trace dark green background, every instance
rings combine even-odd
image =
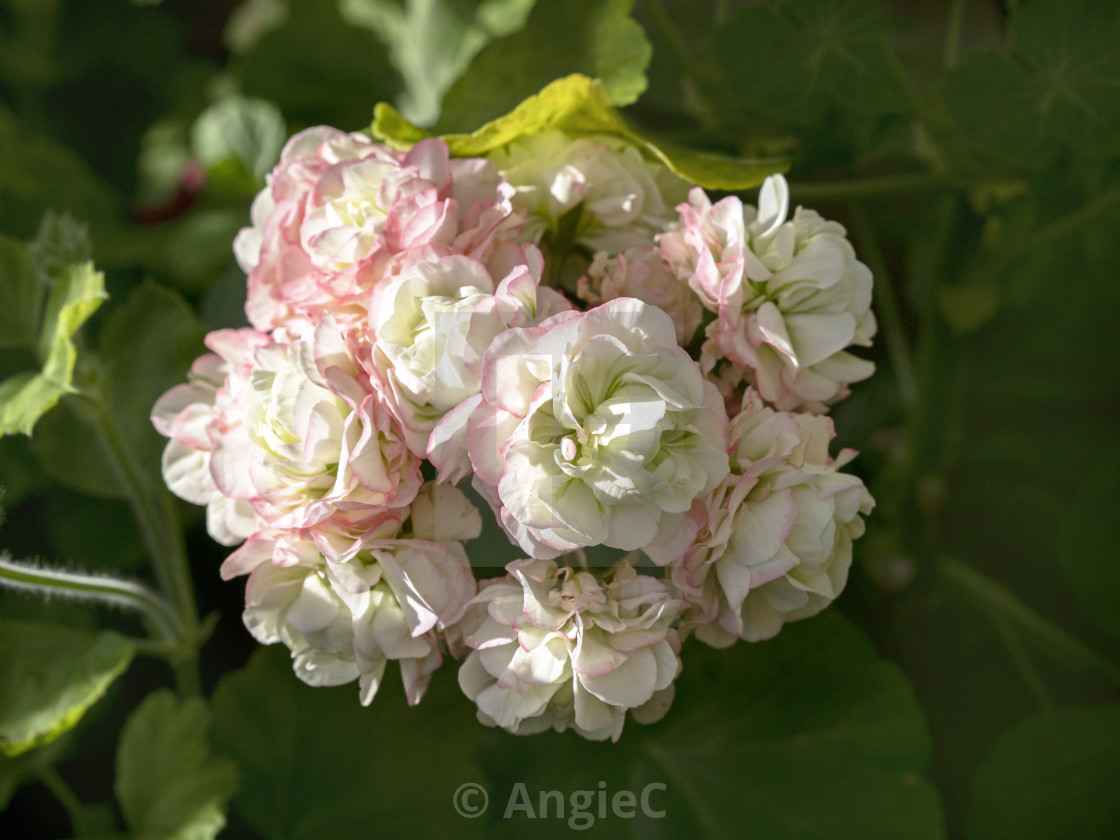
[[[292,2],[286,22],[232,51],[222,36],[234,3],[215,0],[139,5],[123,0],[10,0],[0,4],[0,233],[27,241],[49,207],[85,221],[111,296],[85,330],[85,346],[101,360],[106,397],[155,485],[161,440],[147,425],[147,409],[200,352],[203,330],[243,323],[244,280],[229,247],[261,182],[253,154],[308,124],[364,129],[382,99],[429,123],[443,97],[438,131],[470,131],[563,74],[601,75],[620,103],[649,88],[623,115],[647,134],[689,146],[750,158],[787,154],[793,198],[843,223],[876,282],[878,373],[834,410],[840,444],[862,451],[853,465],[877,498],[846,591],[829,614],[788,627],[775,641],[716,652],[688,643],[675,708],[650,729],[628,723],[619,745],[586,744],[571,733],[522,739],[479,727],[446,666],[418,710],[406,709],[392,678],[369,710],[351,688],[311,691],[289,674],[282,651],[258,652],[240,624],[241,582],[218,581],[223,550],[206,537],[199,510],[179,505],[201,613],[220,615],[201,658],[213,750],[240,763],[241,783],[224,837],[511,836],[529,829],[568,834],[565,825],[461,819],[449,808],[450,792],[467,780],[491,786],[491,812],[516,780],[534,789],[637,789],[651,779],[669,786],[665,821],[601,822],[590,836],[1093,838],[1120,831],[1120,553],[1117,540],[1120,277],[1120,9],[1116,2],[800,0],[771,3],[666,0],[635,3],[595,0],[525,3],[401,0],[396,24],[372,3]],[[0,547],[14,555],[147,577],[144,546],[121,491],[67,400],[26,438],[0,438],[0,482],[6,489]],[[111,828],[125,826],[113,792],[114,753],[124,720],[151,690],[172,684],[162,661],[141,657],[71,735],[44,756]],[[0,760],[0,835],[33,838],[73,836],[65,811],[23,766]],[[234,92],[273,103],[283,124],[241,122],[229,149],[191,147],[191,127],[207,107]],[[2,594],[0,616],[142,631],[129,615]],[[0,377],[28,367],[27,355],[0,349]]]

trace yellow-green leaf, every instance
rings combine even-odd
[[[29,436],[37,420],[55,405],[63,395],[73,391],[72,378],[78,352],[72,340],[78,330],[106,298],[103,274],[95,270],[92,261],[69,266],[61,271],[50,291],[42,330],[39,335],[38,350],[41,367],[40,372],[23,372],[0,384],[0,435],[21,432]]]
[[[574,135],[609,134],[630,138],[631,134],[611,103],[601,81],[578,74],[573,74],[549,84],[539,93],[527,98],[508,114],[491,121],[472,133],[448,135],[444,137],[452,153],[458,156],[479,156],[524,136],[536,134],[551,129],[560,129]]]
[[[687,148],[647,138],[629,126],[613,105],[601,82],[577,73],[552,82],[538,93],[524,100],[512,112],[487,123],[472,133],[443,135],[452,155],[462,157],[480,156],[523,137],[557,128],[573,136],[608,135],[622,138],[642,149],[647,155],[660,161],[685,180],[709,189],[742,190],[758,186],[767,175],[788,170],[789,162],[786,158],[739,159]],[[371,131],[378,139],[399,147],[410,145],[430,135],[427,131],[408,122],[392,106],[382,103],[377,106]]]
[[[374,109],[374,119],[371,129],[372,134],[383,142],[398,148],[408,147],[433,135],[430,132],[408,121],[390,104],[386,102],[379,102]]]
[[[128,665],[134,652],[133,646],[121,636],[110,631],[95,633],[83,632],[56,625],[0,620],[0,647],[4,652],[3,674],[0,678],[0,754],[15,756],[37,746],[48,743],[76,725],[88,708],[94,704]]]

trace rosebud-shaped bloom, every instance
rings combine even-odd
[[[568,245],[580,245],[593,252],[601,250],[612,252],[647,243],[673,219],[669,209],[684,193],[684,184],[661,165],[646,161],[636,147],[617,137],[599,136],[574,139],[556,129],[522,138],[490,154],[492,159],[516,190],[514,202],[528,211],[525,235],[528,240],[539,243],[547,233],[553,239],[569,237]],[[561,233],[561,218],[579,208],[579,217],[568,231]]]
[[[281,642],[291,649],[296,675],[311,685],[336,685],[359,680],[361,703],[368,706],[379,688],[388,660],[398,661],[409,704],[418,704],[442,658],[439,635],[462,617],[477,587],[460,540],[476,537],[482,525],[470,503],[455,488],[430,486],[419,495],[423,523],[435,512],[455,513],[441,521],[441,541],[429,539],[434,532],[391,533],[386,523],[358,537],[356,549],[335,560],[321,553],[317,544],[294,533],[271,537],[257,535],[261,556],[270,555],[274,562],[260,561],[252,570],[246,590],[245,625],[264,644]],[[291,564],[275,565],[280,549],[263,545],[285,540]]]
[[[657,248],[648,245],[630,248],[613,256],[604,251],[596,253],[586,276],[579,280],[577,295],[592,307],[620,297],[633,297],[658,308],[670,316],[674,324],[678,343],[685,347],[694,335],[702,320],[703,306],[691,289],[666,268]]]
[[[441,244],[485,261],[494,243],[520,234],[523,214],[510,204],[511,188],[501,180],[494,165],[483,159],[450,160],[446,144],[437,139],[424,140],[403,153],[373,143],[363,136],[318,126],[291,137],[252,210],[253,226],[239,233],[234,250],[243,269],[249,274],[248,318],[260,330],[285,329],[285,338],[304,334],[326,314],[347,325],[363,318],[370,291],[397,255],[424,244]]]
[[[470,419],[468,448],[478,490],[492,503],[509,535],[532,557],[549,558],[579,547],[603,544],[628,551],[645,546],[655,536],[662,514],[684,514],[696,497],[713,489],[727,473],[726,416],[718,393],[702,377],[696,364],[677,343],[673,324],[664,312],[631,298],[619,298],[587,312],[560,313],[536,327],[506,330],[493,341],[483,361],[482,392]]]
[[[409,452],[394,418],[379,402],[334,325],[325,320],[311,341],[276,344],[251,329],[210,334],[209,342],[225,362],[209,360],[201,367],[228,373],[225,382],[213,392],[200,380],[168,393],[156,406],[156,425],[173,435],[164,457],[164,475],[170,487],[185,498],[215,506],[220,498],[247,503],[260,526],[274,530],[307,528],[332,515],[336,510],[365,511],[407,505],[420,487],[419,459]],[[223,542],[232,543],[246,536],[245,529],[214,527],[210,531]],[[197,394],[199,401],[182,404]]]
[[[543,262],[539,251],[533,245],[520,246],[507,242],[497,248],[488,264],[446,248],[429,246],[410,251],[398,272],[375,290],[372,307],[374,319],[370,329],[374,344],[374,359],[387,391],[387,401],[406,430],[412,450],[421,457],[427,452],[429,435],[438,420],[452,408],[479,393],[481,360],[492,339],[505,328],[528,325],[571,306],[557,291],[539,287]]]
[[[588,739],[618,741],[627,710],[635,710],[640,722],[653,722],[667,710],[680,666],[680,641],[672,625],[677,618],[677,604],[662,581],[636,573],[627,560],[612,570],[605,579],[543,560],[521,560],[509,565],[512,578],[493,582],[475,599],[486,609],[464,620],[473,624],[465,639],[472,650],[459,671],[459,683],[466,694],[478,704],[480,721],[521,735],[553,728],[559,731],[571,727]]]
[[[861,516],[869,513],[874,502],[858,477],[838,472],[856,453],[845,449],[835,461],[828,456],[828,445],[834,434],[831,420],[823,416],[777,412],[765,406],[755,392],[748,390],[741,413],[731,420],[730,448],[732,472],[713,493],[695,502],[684,529],[650,553],[657,563],[670,564],[672,580],[685,600],[693,605],[685,620],[702,640],[720,648],[739,638],[754,641],[774,636],[785,622],[814,615],[839,595],[846,582],[852,558],[852,542],[865,531]]]
[[[708,368],[722,358],[734,365],[740,378],[755,385],[764,399],[784,411],[805,407],[818,412],[848,393],[847,385],[871,375],[874,365],[847,352],[848,346],[869,346],[877,327],[871,308],[872,277],[866,266],[858,261],[841,225],[824,220],[816,212],[799,207],[788,221],[788,188],[782,176],[770,176],[762,186],[758,211],[729,196],[713,206],[700,188],[692,189],[689,203],[680,205],[680,229],[660,236],[662,254],[678,276],[687,281],[718,319],[709,326],[705,350]]]

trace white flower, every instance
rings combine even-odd
[[[234,410],[232,405],[223,432],[214,445],[209,468],[217,485],[228,498],[249,500],[258,516],[272,528],[307,528],[339,509],[367,509],[400,506],[410,502],[420,485],[419,460],[408,452],[396,423],[371,390],[345,342],[331,322],[325,320],[316,332],[314,343],[299,341],[286,345],[270,345],[257,349],[247,386]]]
[[[332,529],[329,522],[316,530],[255,535],[240,552],[240,559],[222,571],[227,575],[250,570],[243,621],[254,637],[264,644],[283,643],[291,650],[296,676],[311,685],[338,685],[358,679],[362,705],[369,705],[379,688],[388,660],[398,660],[408,702],[418,704],[441,661],[440,635],[461,618],[477,588],[461,540],[476,538],[482,526],[476,511],[456,488],[428,486],[418,496],[420,509],[412,533],[400,532],[401,517],[385,517],[358,527],[344,521]],[[447,516],[436,525],[437,511]],[[354,545],[345,547],[348,532]]]
[[[672,220],[671,206],[683,192],[683,184],[659,164],[647,162],[636,147],[616,137],[598,136],[574,139],[556,129],[522,138],[490,154],[491,158],[516,190],[513,202],[529,211],[525,234],[527,240],[539,243],[547,233],[554,239],[570,236],[569,246],[577,243],[593,252],[601,250],[612,252],[647,243]],[[579,216],[571,231],[561,231],[562,218],[579,207]]]
[[[680,205],[680,229],[660,236],[663,257],[719,318],[708,327],[705,368],[725,358],[734,366],[738,378],[755,385],[763,398],[781,410],[804,408],[818,412],[848,393],[847,385],[871,375],[874,365],[847,352],[850,346],[869,346],[877,326],[871,309],[872,277],[866,266],[858,261],[841,225],[822,219],[816,212],[799,207],[788,221],[788,187],[782,176],[771,176],[762,185],[758,211],[729,196],[713,206],[700,188],[692,190],[689,203]]]
[[[164,452],[163,471],[169,488],[187,500],[207,504],[210,533],[229,546],[262,529],[278,531],[311,527],[340,510],[373,512],[409,504],[421,483],[419,458],[409,452],[396,421],[380,401],[354,359],[354,350],[329,320],[320,324],[312,340],[279,344],[252,329],[213,332],[206,341],[216,353],[197,362],[190,382],[170,390],[153,408],[153,421],[159,431],[172,437]]]
[[[326,577],[325,569],[310,565],[277,566],[266,562],[257,567],[249,578],[243,620],[247,629],[262,644],[284,643],[292,653],[294,670],[299,678],[310,685],[341,685],[359,678],[361,674],[353,649],[353,617],[349,609],[336,595]]]
[[[662,581],[636,573],[627,560],[612,570],[605,579],[543,560],[521,560],[509,565],[512,579],[498,580],[482,591],[477,600],[486,610],[473,617],[477,627],[467,634],[467,644],[473,649],[461,667],[458,680],[465,693],[478,704],[480,721],[520,734],[572,728],[588,739],[618,741],[627,710],[635,710],[644,723],[661,717],[671,701],[674,680],[680,670],[679,639],[672,625],[677,616],[677,604]]]
[[[834,432],[828,417],[773,411],[748,389],[742,412],[731,421],[731,474],[712,493],[695,503],[685,528],[649,553],[656,562],[669,565],[672,579],[684,599],[693,605],[685,622],[696,626],[696,636],[719,648],[739,638],[754,641],[774,636],[784,623],[816,614],[840,594],[846,583],[852,557],[852,542],[865,531],[861,516],[869,513],[874,503],[859,478],[839,471],[856,453],[845,449],[835,461],[827,455]]]
[[[712,490],[727,473],[726,418],[718,393],[704,381],[695,362],[677,345],[673,324],[666,314],[635,299],[619,298],[586,313],[560,313],[534,328],[506,330],[495,339],[484,357],[481,393],[470,416],[468,449],[477,487],[495,507],[507,532],[530,556],[548,558],[579,547],[603,544],[626,550],[641,548],[655,537],[662,514],[684,514],[698,495]]]
[[[216,485],[210,471],[211,452],[221,432],[224,406],[234,401],[244,386],[250,369],[253,349],[267,343],[267,337],[251,330],[231,331],[211,332],[206,343],[217,352],[202,356],[195,360],[188,375],[188,382],[174,387],[159,398],[152,410],[151,420],[159,433],[170,438],[162,456],[162,474],[167,487],[180,498],[207,507],[207,528],[212,537],[225,546],[237,545],[254,531],[255,525],[251,504],[244,500],[229,499]]]
[[[509,327],[527,325],[570,306],[561,295],[550,289],[539,288],[543,261],[535,246],[499,245],[488,264],[445,248],[421,247],[408,254],[398,272],[377,288],[373,296],[371,332],[375,350],[374,360],[387,387],[387,401],[407,431],[410,446],[417,455],[425,455],[432,427],[452,408],[479,393],[481,361],[487,347],[499,332]]]
[[[632,297],[659,308],[671,317],[676,331],[677,342],[682,346],[687,346],[702,321],[703,305],[691,289],[666,268],[658,248],[648,245],[630,248],[613,256],[604,251],[596,253],[585,277],[580,278],[577,289],[578,297],[593,307],[618,297]]]
[[[360,134],[346,134],[327,127],[315,127],[296,134],[285,146],[279,163],[252,205],[252,227],[243,229],[234,243],[235,255],[248,276],[247,315],[257,329],[280,332],[283,339],[306,336],[325,315],[348,327],[366,320],[371,289],[406,251],[426,245],[439,245],[486,262],[495,244],[521,234],[524,214],[510,203],[512,188],[501,179],[494,164],[482,158],[451,159],[445,142],[431,137],[403,152],[375,144]]]

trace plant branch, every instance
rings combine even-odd
[[[1078,209],[1059,218],[1039,229],[1019,247],[1005,250],[1001,256],[987,265],[979,267],[987,276],[999,277],[1019,260],[1037,250],[1053,243],[1093,220],[1120,202],[1120,185],[1114,187]]]
[[[1024,251],[1030,251],[1050,244],[1054,242],[1094,219],[1120,201],[1120,184],[1077,210],[1060,218],[1038,230],[1030,240]]]
[[[992,623],[1005,646],[1012,661],[1040,709],[1047,710],[1054,708],[1054,704],[1042,678],[1034,664],[1018,629],[999,613],[991,615]]]
[[[937,564],[942,577],[983,606],[985,610],[993,612],[1076,663],[1099,674],[1120,686],[1120,668],[1054,622],[1034,611],[1005,588],[965,563],[952,557],[941,557]]]
[[[71,827],[75,834],[80,835],[86,833],[88,819],[86,815],[87,808],[78,798],[70,787],[52,766],[45,766],[36,769],[34,775],[50,792],[64,808],[71,823]]]
[[[791,197],[798,203],[815,204],[825,202],[836,202],[920,193],[954,192],[960,189],[960,185],[953,179],[945,175],[927,172],[917,172],[828,182],[806,183],[794,183],[790,185]]]

